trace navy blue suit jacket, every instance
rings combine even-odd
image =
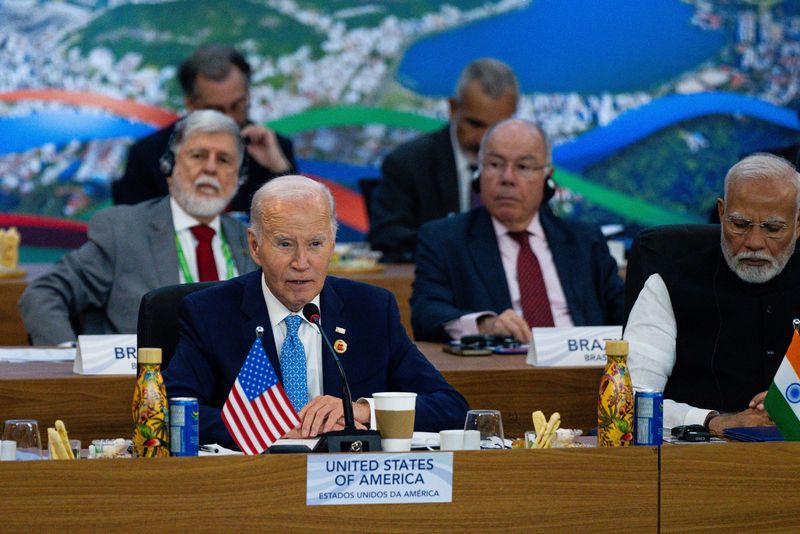
[[[415,430],[430,431],[463,427],[467,404],[463,397],[446,381],[410,340],[400,322],[399,313],[394,296],[385,290],[350,280],[328,277],[321,293],[320,302],[323,329],[332,341],[342,339],[347,343],[347,351],[340,356],[354,398],[367,397],[378,391],[417,391]],[[164,374],[168,395],[197,397],[200,405],[200,442],[234,446],[233,441],[220,417],[221,409],[254,340],[256,326],[264,326],[263,347],[280,378],[281,371],[261,284],[261,269],[189,295],[184,299],[181,310],[181,329],[175,355]],[[323,394],[341,397],[342,385],[335,363],[327,349],[323,349]],[[345,328],[345,334],[335,332],[336,327]]]
[[[381,166],[382,178],[372,196],[368,239],[372,247],[383,252],[385,261],[400,262],[413,262],[418,228],[424,223],[459,212],[459,194],[458,177],[449,124],[434,132],[421,136],[401,145],[387,155]]]
[[[443,327],[445,323],[467,314],[487,310],[499,313],[511,307],[511,299],[490,215],[485,208],[477,208],[467,213],[431,222],[422,226],[419,233],[416,261],[416,271],[411,302],[413,331],[416,340],[444,341],[449,339]],[[573,322],[577,326],[623,324],[624,284],[619,276],[616,263],[610,255],[605,239],[599,230],[587,224],[557,218],[546,205],[540,209],[540,220],[548,242]]]

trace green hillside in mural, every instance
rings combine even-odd
[[[304,8],[335,16],[350,28],[362,26],[367,27],[374,27],[390,14],[399,18],[415,18],[424,13],[438,12],[443,6],[456,6],[463,11],[479,8],[487,4],[486,0],[463,0],[456,2],[445,0],[386,0],[378,2],[368,2],[353,0],[296,0],[297,5]]]
[[[141,53],[144,63],[158,67],[178,64],[202,43],[215,42],[235,44],[258,55],[275,57],[294,52],[304,45],[310,46],[313,58],[321,55],[320,45],[324,37],[309,26],[304,25],[263,4],[240,0],[180,0],[159,4],[127,4],[110,9],[91,22],[88,26],[73,37],[74,43],[85,55],[94,47],[108,47],[119,57],[128,52]]]

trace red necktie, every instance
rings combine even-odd
[[[524,317],[530,326],[554,326],[554,323],[541,269],[538,261],[530,246],[529,237],[529,232],[525,231],[509,232],[509,236],[516,240],[520,246],[517,261],[517,275],[520,291],[522,308]]]
[[[211,244],[215,231],[214,229],[206,225],[197,225],[190,228],[194,236],[198,241],[196,248],[196,255],[199,279],[200,282],[219,280],[216,264]]]

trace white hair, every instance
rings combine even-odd
[[[322,183],[300,175],[287,175],[275,178],[267,182],[257,190],[252,199],[250,213],[250,227],[254,233],[257,240],[261,241],[261,222],[263,214],[263,208],[265,201],[272,199],[281,200],[292,200],[321,198],[325,200],[328,206],[330,221],[331,233],[335,239],[338,228],[338,223],[336,218],[335,201],[329,189]]]
[[[735,183],[774,180],[790,183],[794,186],[796,192],[795,209],[795,220],[800,206],[800,175],[796,170],[787,160],[768,153],[757,153],[743,159],[730,168],[726,175],[724,186],[726,203],[728,199],[731,185]],[[794,253],[796,245],[796,239],[791,239],[786,247],[775,256],[761,251],[745,250],[734,255],[732,246],[725,237],[725,232],[721,230],[720,235],[723,256],[730,269],[741,279],[749,283],[765,283],[781,273]],[[748,265],[742,261],[747,259],[765,261],[765,266]]]
[[[244,145],[238,125],[232,119],[220,112],[214,110],[204,109],[191,112],[178,122],[170,139],[169,147],[173,154],[177,154],[182,144],[195,133],[226,133],[235,139],[240,166],[244,155]]]
[[[774,179],[783,180],[792,184],[797,192],[797,204],[800,208],[800,175],[791,163],[780,157],[766,153],[757,153],[744,158],[730,168],[725,178],[724,185],[724,194],[727,201],[731,184],[736,182]]]

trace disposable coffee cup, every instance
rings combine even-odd
[[[381,447],[384,452],[402,452],[410,450],[413,434],[414,424],[416,393],[408,392],[379,392],[372,395],[374,401],[377,424],[381,437]]]

